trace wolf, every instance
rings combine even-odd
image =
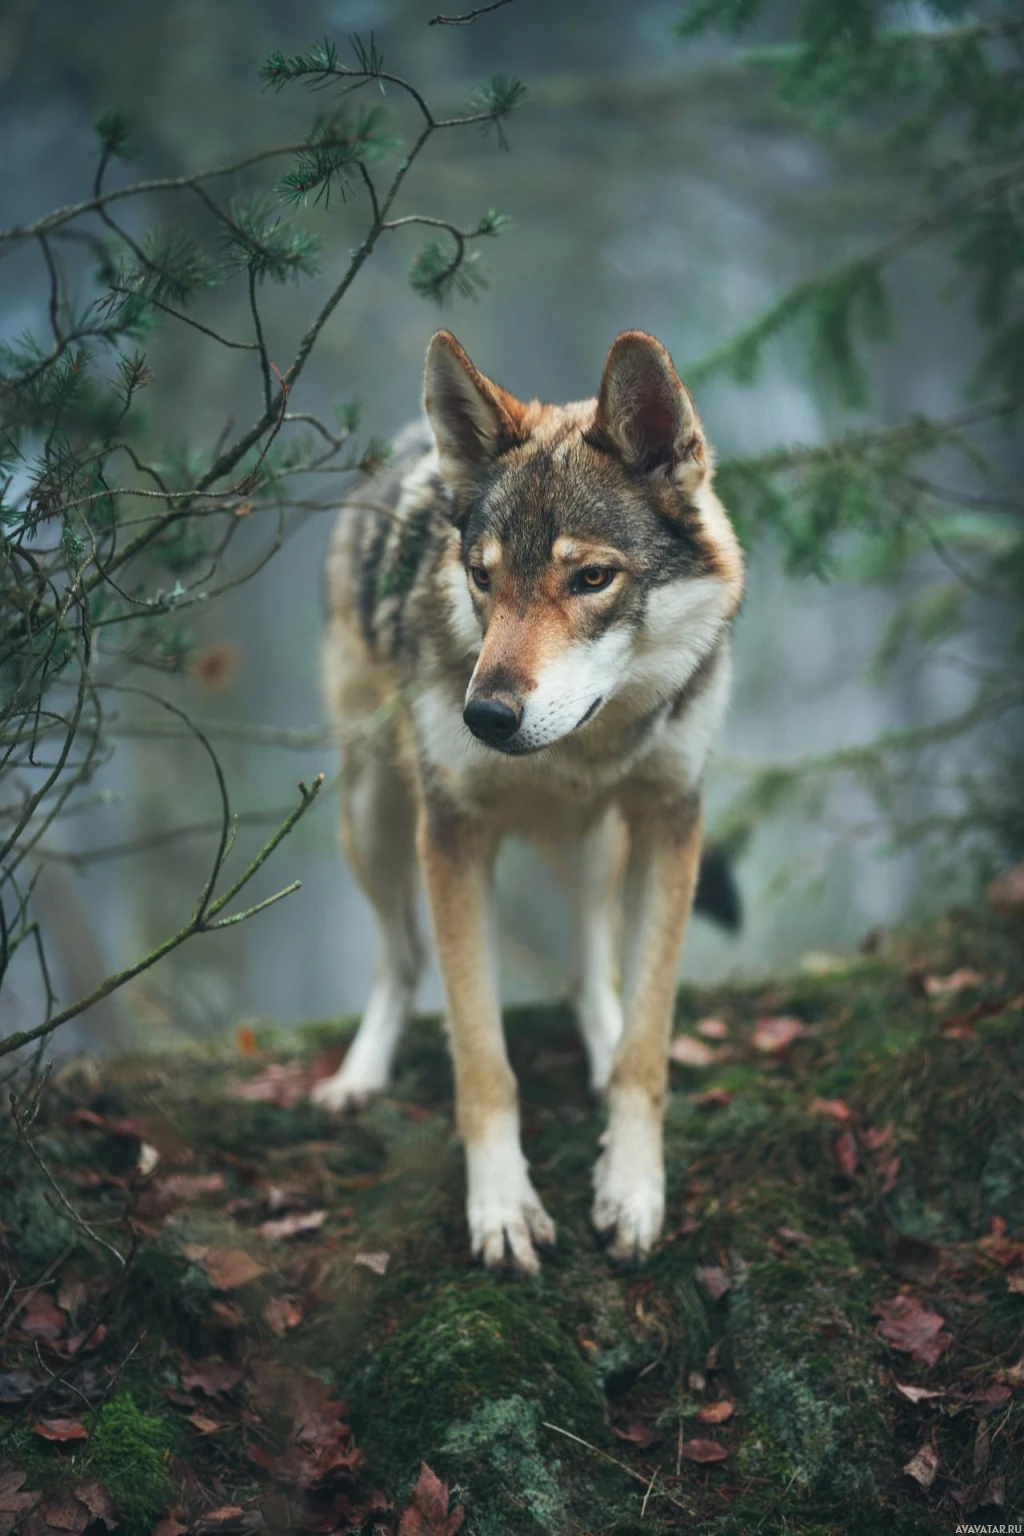
[[[452,333],[434,334],[426,355],[423,422],[403,431],[385,468],[355,492],[337,522],[326,565],[325,690],[344,738],[340,833],[352,870],[376,913],[381,954],[358,1033],[338,1073],[315,1088],[315,1100],[334,1112],[357,1106],[386,1086],[396,1046],[412,1007],[423,958],[416,922],[417,873],[422,872],[446,996],[457,1128],[465,1149],[469,1242],[484,1264],[534,1273],[556,1230],[531,1181],[520,1140],[517,1085],[506,1053],[497,985],[492,875],[497,846],[513,833],[561,849],[570,868],[575,918],[575,1008],[594,1090],[607,1101],[607,1120],[594,1173],[593,1223],[616,1261],[641,1261],[659,1238],[664,1212],[663,1122],[677,966],[702,860],[701,780],[730,695],[732,625],[744,590],[744,563],[737,537],[713,488],[712,455],[697,411],[664,346],[643,331],[626,331],[610,346],[597,397],[561,405],[519,400],[478,371]],[[620,993],[619,905],[624,913]]]

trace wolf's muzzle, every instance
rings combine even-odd
[[[477,696],[466,704],[463,714],[464,722],[474,736],[488,746],[504,748],[518,730],[522,717],[522,707],[513,707],[498,698]]]

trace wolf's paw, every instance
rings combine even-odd
[[[348,1073],[342,1068],[339,1072],[315,1085],[310,1092],[311,1102],[330,1113],[339,1114],[358,1111],[387,1086],[387,1078]]]
[[[472,1253],[491,1269],[510,1268],[532,1276],[540,1271],[539,1249],[553,1248],[557,1232],[554,1224],[527,1180],[525,1192],[490,1190],[470,1199],[467,1210]]]
[[[606,1241],[609,1256],[618,1263],[636,1263],[646,1258],[660,1235],[664,1216],[664,1176],[659,1135],[653,1129],[634,1125],[629,1135],[606,1133],[605,1147],[594,1169],[595,1196],[591,1220],[599,1235]]]
[[[527,1274],[536,1274],[540,1267],[538,1249],[554,1247],[556,1234],[555,1226],[532,1186],[516,1135],[498,1135],[474,1144],[467,1144],[467,1170],[468,1184],[467,1213],[472,1253],[490,1269],[511,1268]]]

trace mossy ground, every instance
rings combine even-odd
[[[589,1178],[601,1126],[567,1014],[557,1007],[518,1010],[506,1022],[523,1098],[524,1140],[538,1189],[559,1226],[558,1249],[535,1282],[480,1274],[465,1257],[460,1156],[450,1131],[450,1071],[437,1021],[418,1021],[402,1051],[393,1093],[340,1127],[299,1099],[290,1107],[233,1097],[229,1085],[312,1054],[339,1035],[336,1027],[220,1051],[66,1071],[43,1103],[35,1143],[68,1189],[78,1168],[97,1176],[74,1194],[96,1233],[123,1206],[139,1136],[162,1152],[155,1182],[135,1198],[138,1250],[123,1280],[100,1248],[58,1215],[23,1159],[0,1193],[4,1247],[24,1286],[56,1263],[87,1286],[103,1276],[106,1337],[89,1358],[101,1379],[88,1412],[57,1388],[40,1413],[83,1413],[91,1440],[68,1446],[43,1442],[22,1423],[2,1452],[40,1485],[97,1477],[121,1492],[127,1536],[149,1530],[166,1507],[259,1506],[272,1530],[282,1518],[247,1450],[262,1360],[317,1374],[343,1396],[362,1459],[354,1477],[400,1507],[423,1460],[450,1484],[471,1536],[788,1532],[793,1536],[951,1531],[959,1520],[1011,1522],[1024,1514],[1024,1297],[1008,1282],[1024,1265],[1011,1240],[1024,1223],[1024,981],[1020,937],[988,914],[961,914],[830,972],[679,995],[680,1029],[713,1015],[727,1030],[707,1068],[678,1068],[667,1124],[669,1199],[666,1239],[642,1272],[613,1272],[588,1230]],[[880,1339],[876,1307],[901,1293],[944,1317],[949,1344],[930,1366]],[[243,1381],[203,1403],[218,1428],[198,1428],[181,1387],[190,1362],[213,1359],[238,1366]],[[217,1290],[198,1255],[207,1247],[249,1250],[264,1273],[228,1294]],[[321,1228],[283,1241],[260,1233],[259,1222],[287,1197],[328,1214]],[[763,1015],[797,1017],[806,1030],[780,1053],[759,1054],[750,1035]],[[313,1528],[393,1530],[396,1515],[366,1510],[353,1493],[351,1522]],[[164,1179],[213,1175],[217,1188],[173,1202]],[[924,1489],[902,1469],[922,1446],[936,1453],[935,1479]],[[293,1300],[302,1321],[276,1329],[267,1303]],[[695,1440],[714,1440],[726,1457],[706,1464],[688,1459]],[[67,1121],[80,1106],[101,1107],[103,1125]],[[35,1345],[22,1340],[10,1363],[35,1369]],[[912,1403],[894,1383],[942,1394]],[[732,1415],[708,1423],[708,1407],[726,1400]],[[706,1270],[730,1287],[716,1300]]]

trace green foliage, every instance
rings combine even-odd
[[[277,185],[280,196],[293,206],[304,202],[315,192],[313,201],[328,206],[332,190],[336,190],[345,202],[351,193],[351,184],[344,172],[397,148],[400,140],[386,130],[390,115],[381,105],[375,105],[355,113],[341,112],[317,124],[310,135],[308,148],[300,153],[292,170],[286,172]]]
[[[1024,607],[1024,519],[1018,497],[999,483],[1010,467],[1011,445],[985,428],[1012,428],[1024,401],[1024,229],[1020,166],[1024,143],[1024,78],[1016,56],[1024,28],[1012,7],[997,3],[981,19],[964,5],[929,0],[912,31],[901,6],[886,0],[807,0],[794,11],[760,0],[693,5],[677,29],[687,39],[715,26],[738,35],[755,27],[766,40],[742,56],[748,69],[767,76],[799,123],[852,153],[860,133],[879,134],[906,166],[912,218],[871,250],[797,283],[737,334],[685,370],[689,382],[705,386],[718,376],[746,386],[759,380],[770,354],[805,374],[831,409],[874,411],[879,393],[879,346],[900,334],[890,292],[890,272],[929,241],[958,274],[949,292],[972,297],[978,332],[961,365],[963,392],[977,404],[939,421],[907,413],[902,423],[837,434],[821,445],[788,447],[720,464],[717,483],[747,542],[770,538],[791,574],[911,582],[916,589],[893,616],[877,651],[875,674],[880,677],[901,656],[931,651],[990,626],[996,605],[1007,613]],[[1011,653],[980,668],[974,704],[941,737],[946,749],[966,732],[987,732],[987,746],[973,748],[964,772],[945,771],[959,809],[931,817],[896,815],[897,783],[912,784],[914,751],[936,744],[927,731],[900,743],[900,763],[886,762],[893,743],[879,743],[864,754],[858,772],[898,839],[976,836],[997,859],[1020,855],[1024,848],[1008,817],[997,752],[1004,747],[1007,677],[1020,679],[1020,654]],[[784,776],[810,811],[807,773]],[[824,764],[814,771],[814,804],[827,804]],[[993,515],[1001,521],[1000,537],[990,538]],[[764,796],[751,788],[748,806]]]
[[[524,103],[529,91],[523,82],[514,77],[506,75],[494,75],[489,81],[477,88],[471,96],[468,104],[471,112],[485,115],[483,130],[487,134],[493,127],[500,147],[507,150],[509,146],[504,131],[504,124],[507,118]]]
[[[132,669],[180,675],[196,655],[190,609],[208,604],[261,569],[281,545],[296,476],[368,472],[385,462],[387,448],[375,437],[357,445],[358,404],[341,406],[336,426],[290,404],[324,328],[372,250],[404,222],[386,215],[437,128],[480,127],[482,113],[439,119],[416,84],[384,72],[383,56],[373,39],[351,38],[347,64],[330,39],[296,55],[271,54],[260,77],[273,90],[295,81],[336,92],[340,100],[311,120],[297,152],[292,143],[243,155],[236,166],[167,179],[159,225],[124,215],[149,206],[150,182],[105,188],[108,163],[131,152],[132,126],[124,113],[109,111],[97,122],[98,156],[89,196],[23,227],[0,231],[0,246],[36,253],[42,304],[40,325],[0,341],[0,772],[10,791],[0,841],[0,991],[17,953],[34,957],[47,1011],[30,1036],[39,1039],[86,1007],[86,999],[53,999],[44,930],[31,906],[39,846],[58,817],[77,811],[76,792],[88,787],[114,748],[106,717],[120,690],[140,693],[202,747],[214,771],[225,825],[206,892],[178,932],[101,986],[112,991],[205,927],[216,879],[233,846],[228,785],[212,747],[175,704],[124,680]],[[253,397],[261,404],[254,421],[212,423],[204,441],[182,441],[157,410],[146,412],[146,390],[163,369],[166,332],[198,350],[175,354],[175,365],[189,369],[211,344],[249,355]],[[263,308],[277,303],[272,287],[299,283],[318,274],[321,236],[302,222],[303,205],[347,198],[358,182],[367,191],[365,234],[287,346],[296,306],[288,302],[271,334],[291,355],[271,358]],[[413,219],[451,232],[453,254],[428,249],[417,263],[415,286],[433,300],[476,294],[485,284],[469,242],[497,234],[507,221],[492,210],[465,234],[440,215]],[[420,119],[416,140],[377,188],[369,172],[400,144],[385,106],[352,99],[359,88],[384,85]],[[522,96],[522,87],[506,80],[486,88],[482,118],[497,129]],[[212,290],[240,286],[242,335],[223,335]],[[229,558],[238,530],[267,524],[272,523],[244,563]],[[60,245],[95,258],[69,276]],[[294,825],[287,817],[245,880]],[[29,1041],[17,1031],[0,1042],[0,1056]],[[287,165],[275,189],[266,186],[270,164]],[[331,485],[323,506],[336,506],[339,488]],[[104,632],[103,663],[95,665],[99,631]]]
[[[175,1441],[173,1426],[169,1420],[152,1416],[142,1411],[128,1392],[121,1392],[100,1410],[92,1430],[87,1459],[89,1476],[105,1485],[116,1503],[120,1517],[119,1528],[128,1536],[147,1536],[166,1508],[173,1491],[167,1463]]]

